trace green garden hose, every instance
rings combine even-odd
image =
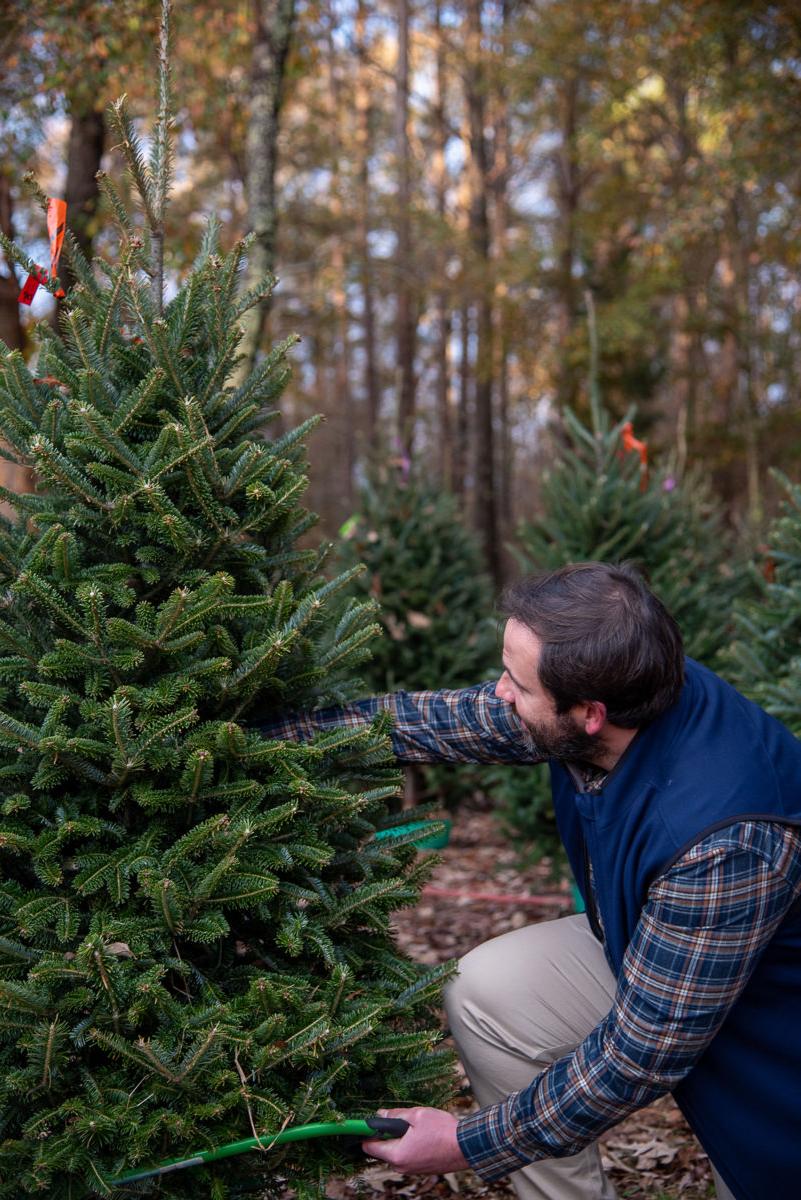
[[[443,849],[448,843],[452,824],[451,820],[447,819],[422,820],[410,822],[378,831],[375,835],[375,840],[389,840],[402,836],[414,831],[419,831],[421,837],[413,842],[416,849],[429,850]]]
[[[368,1138],[380,1133],[386,1137],[401,1137],[409,1128],[408,1122],[399,1118],[376,1117],[361,1119],[350,1119],[337,1122],[309,1124],[287,1128],[277,1133],[266,1133],[260,1136],[230,1143],[175,1159],[143,1171],[130,1172],[109,1181],[109,1186],[120,1187],[142,1180],[205,1164],[258,1149],[265,1150],[294,1141],[330,1136],[351,1136]]]

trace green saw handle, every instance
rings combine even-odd
[[[375,1116],[364,1119],[352,1119],[336,1122],[310,1124],[288,1128],[276,1133],[266,1133],[258,1137],[230,1143],[208,1150],[202,1151],[141,1171],[131,1172],[109,1181],[110,1186],[119,1187],[142,1180],[202,1165],[257,1149],[265,1150],[294,1141],[330,1136],[350,1136],[369,1138],[379,1134],[389,1137],[401,1137],[409,1129],[409,1123],[402,1119]]]

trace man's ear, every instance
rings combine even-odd
[[[594,736],[601,732],[607,720],[607,711],[606,706],[603,702],[597,701],[585,701],[582,706],[584,710],[582,720],[585,732],[590,736]]]

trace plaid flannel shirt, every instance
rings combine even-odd
[[[774,821],[738,821],[703,838],[653,883],[620,971],[612,1010],[575,1050],[556,1061],[526,1088],[461,1119],[456,1134],[467,1161],[485,1180],[494,1181],[537,1159],[573,1155],[631,1112],[672,1090],[693,1067],[745,987],[761,953],[801,891],[801,830]],[[266,737],[305,739],[334,726],[362,724],[384,709],[391,711],[393,751],[402,762],[541,763],[542,757],[511,706],[494,695],[494,682],[466,689],[396,694],[289,717],[260,727]]]

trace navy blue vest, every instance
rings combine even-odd
[[[557,822],[577,882],[591,911],[593,899],[587,895],[587,857],[592,860],[596,902],[601,915],[607,959],[617,975],[652,882],[703,835],[747,816],[801,823],[801,740],[707,669],[687,659],[686,682],[677,705],[638,733],[599,794],[578,794],[569,771],[558,762],[550,765]],[[801,912],[797,905],[779,928],[716,1037],[673,1094],[708,1155],[737,1200],[787,1200],[801,1195]]]

